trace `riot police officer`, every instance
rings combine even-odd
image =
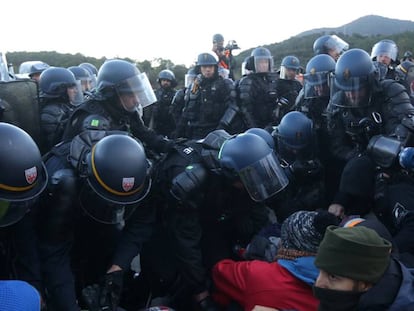
[[[65,130],[63,138],[68,141],[81,132],[86,129],[104,129],[128,131],[138,138],[149,147],[158,152],[164,152],[171,146],[172,142],[157,134],[144,125],[142,118],[142,109],[156,101],[157,100],[145,73],[141,73],[135,65],[126,61],[118,59],[113,59],[105,62],[101,67],[98,73],[96,90],[88,100],[87,100],[74,111]]]
[[[269,211],[262,202],[282,190],[287,185],[287,179],[272,149],[264,139],[252,133],[245,133],[232,137],[223,130],[214,130],[201,140],[191,140],[178,144],[156,168],[157,184],[165,200],[165,212],[168,244],[172,245],[179,275],[188,289],[186,297],[192,297],[202,310],[215,310],[208,293],[208,273],[213,264],[222,258],[235,257],[234,248],[240,245],[246,245],[255,233],[269,223]],[[252,151],[246,154],[246,149]]]
[[[76,80],[80,81],[82,92],[84,96],[90,94],[92,80],[91,75],[88,70],[79,66],[72,66],[67,68],[74,74]]]
[[[364,152],[370,138],[377,134],[395,137],[402,141],[407,139],[410,129],[404,124],[404,119],[410,120],[414,112],[414,107],[410,104],[410,99],[404,87],[394,80],[386,79],[378,80],[377,73],[368,53],[360,49],[351,49],[343,54],[336,64],[334,82],[334,89],[328,109],[328,129],[330,137],[332,152],[336,159],[346,161]]]
[[[174,97],[176,93],[175,87],[177,86],[177,82],[174,73],[170,70],[166,69],[159,72],[157,81],[160,87],[155,91],[157,102],[144,110],[144,120],[146,125],[154,130],[158,134],[170,137],[175,128],[175,123],[173,117],[170,113],[170,108]]]
[[[28,69],[28,73],[27,73],[29,77],[30,78],[38,82],[39,82],[40,76],[43,71],[50,67],[48,64],[41,61],[35,61],[31,63]]]
[[[0,274],[0,278],[10,278],[24,280],[34,285],[39,292],[44,295],[36,232],[34,225],[35,216],[37,212],[38,198],[47,185],[48,176],[37,145],[27,132],[11,124],[0,122],[0,134],[2,141],[0,148],[0,244],[2,250]]]
[[[298,81],[296,77],[300,73],[301,69],[300,62],[297,57],[292,55],[288,55],[283,58],[281,64],[279,72],[279,79],[277,82],[277,93],[279,97],[284,99],[285,103],[281,110],[282,110],[279,117],[282,118],[287,112],[291,110],[295,103],[297,97],[299,93],[302,88],[302,84]]]
[[[395,68],[399,63],[398,54],[398,47],[394,41],[387,39],[383,39],[373,45],[371,53],[371,58],[375,64],[378,68],[380,79],[396,79],[396,75]]]
[[[235,103],[233,81],[229,79],[223,79],[218,73],[218,62],[216,57],[209,53],[202,53],[198,55],[196,68],[197,76],[195,80],[187,90],[185,96],[185,104],[179,124],[177,125],[176,136],[192,139],[199,139],[204,137],[210,132],[218,128],[223,128],[230,132],[237,131],[232,128],[238,113],[238,109]]]
[[[281,101],[277,93],[277,73],[273,71],[273,58],[269,50],[263,47],[258,47],[252,51],[251,56],[245,66],[247,70],[253,71],[239,80],[237,93],[239,94],[238,102],[246,128],[256,127],[265,128],[277,125],[280,120],[281,111],[286,102]]]
[[[337,161],[332,157],[331,152],[327,124],[327,114],[326,109],[330,99],[330,89],[336,64],[335,60],[330,56],[326,54],[318,54],[310,59],[306,66],[306,71],[304,75],[304,86],[299,95],[295,104],[295,110],[299,111],[303,113],[312,120],[315,133],[318,141],[319,153],[318,157],[321,161],[324,167],[330,168],[325,170],[326,189],[329,202],[336,193],[342,168],[337,165]]]
[[[141,143],[124,132],[110,132],[95,130],[87,130],[76,136],[72,141],[61,144],[53,148],[45,164],[51,179],[42,202],[40,241],[45,284],[48,294],[48,305],[54,310],[79,310],[78,301],[81,302],[80,291],[84,286],[84,303],[90,308],[116,310],[120,300],[123,286],[123,275],[129,269],[132,259],[140,252],[143,242],[150,236],[153,219],[153,209],[140,203],[149,193],[151,185],[150,164]],[[99,290],[93,290],[97,286],[85,287],[93,283],[100,284]]]
[[[98,71],[97,67],[91,63],[85,62],[78,65],[78,66],[85,69],[89,72],[91,79],[91,83],[90,87],[92,92],[94,90],[96,86],[96,82]]]
[[[76,81],[74,74],[68,69],[60,67],[50,67],[42,72],[39,79],[40,93],[40,124],[42,136],[44,137],[43,153],[47,152],[56,144],[61,141],[65,127],[74,108],[80,104],[83,100],[83,95],[80,83]]]
[[[297,111],[291,111],[284,116],[281,121],[272,134],[275,140],[275,149],[280,159],[281,165],[286,169],[289,180],[289,185],[280,195],[269,202],[275,213],[279,223],[295,212],[301,210],[316,210],[322,208],[327,207],[325,186],[324,169],[323,165],[319,159],[318,145],[312,120],[302,113]]]
[[[313,46],[313,50],[315,55],[324,54],[330,55],[336,62],[340,55],[349,49],[349,44],[342,39],[336,35],[324,35],[317,38],[314,42]]]

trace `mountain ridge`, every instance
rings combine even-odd
[[[365,36],[384,35],[391,35],[408,31],[414,31],[414,22],[409,20],[394,19],[377,15],[366,15],[348,23],[338,27],[325,28],[317,28],[310,30],[305,31],[298,34],[295,36],[304,36],[317,33],[342,33],[345,35],[350,35],[357,34]]]

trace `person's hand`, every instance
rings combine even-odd
[[[123,271],[119,266],[113,265],[108,271],[105,276],[101,288],[99,300],[100,306],[109,310],[117,310],[120,300],[122,291],[123,283]]]
[[[344,214],[344,207],[342,205],[334,203],[335,204],[331,204],[328,208],[328,212],[329,212],[342,219],[345,215]]]

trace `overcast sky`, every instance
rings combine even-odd
[[[80,54],[99,58],[128,57],[137,61],[152,60],[156,58],[169,59],[176,64],[191,65],[198,54],[211,50],[213,33],[222,33],[226,42],[231,39],[235,39],[242,50],[283,41],[301,32],[315,28],[330,27],[339,27],[360,17],[371,14],[404,20],[413,20],[413,1],[401,0],[395,3],[383,0],[370,1],[356,0],[329,1],[325,0],[292,1],[274,0],[239,1],[231,0],[206,0],[202,1],[178,0],[154,0],[150,1],[142,0],[93,1],[81,0],[62,1],[56,0],[13,0],[1,5],[2,34],[0,48],[5,51],[56,51],[62,53]]]

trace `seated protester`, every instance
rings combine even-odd
[[[321,270],[314,286],[314,294],[320,301],[319,310],[413,310],[414,306],[413,284],[414,280],[413,271],[408,269],[399,261],[391,255],[392,244],[380,236],[373,230],[363,226],[344,228],[333,226],[328,226],[316,256],[315,265]]]
[[[337,224],[337,219],[325,211],[318,212],[312,211],[298,211],[287,218],[283,223],[281,229],[281,242],[276,257],[277,261],[271,263],[258,260],[237,262],[230,259],[222,260],[213,267],[212,276],[216,289],[214,297],[216,301],[227,306],[231,301],[235,301],[242,306],[244,310],[251,310],[256,305],[265,306],[280,309],[317,310],[318,301],[313,297],[312,288],[318,274],[317,270],[313,263],[319,244],[323,237],[326,227],[332,224]]]

